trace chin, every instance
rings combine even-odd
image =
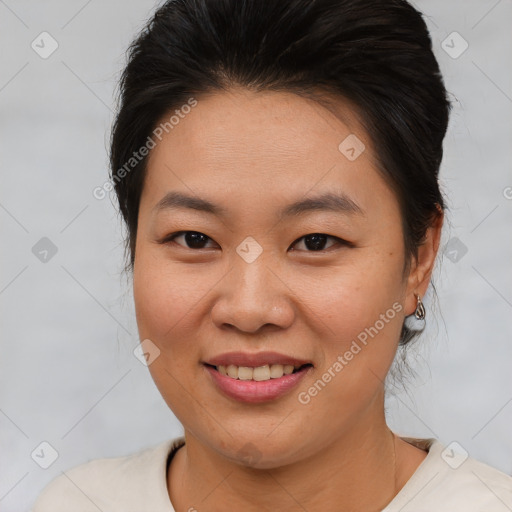
[[[280,439],[276,438],[272,443],[265,437],[255,439],[239,440],[236,444],[232,442],[219,451],[220,454],[235,463],[248,468],[266,470],[280,467],[294,463],[298,461],[302,458],[300,447],[297,446],[297,438],[293,436],[285,439]]]

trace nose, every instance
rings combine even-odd
[[[261,330],[284,329],[288,327],[294,322],[295,310],[293,306],[293,294],[280,274],[279,270],[265,258],[261,256],[250,264],[236,255],[233,267],[219,284],[217,289],[218,296],[212,307],[211,316],[215,325],[222,329],[236,329],[242,332],[252,334],[257,333]]]

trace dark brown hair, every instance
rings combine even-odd
[[[375,148],[380,172],[395,192],[401,211],[407,270],[430,225],[445,207],[437,179],[443,152],[443,139],[447,128],[450,106],[426,24],[418,11],[404,0],[169,0],[158,9],[129,49],[128,61],[120,81],[120,102],[111,137],[111,177],[127,229],[126,246],[127,264],[124,270],[133,271],[139,204],[143,186],[147,157],[133,159],[134,153],[144,146],[162,117],[202,94],[226,90],[235,85],[255,90],[288,91],[323,102],[319,91],[328,92],[331,97],[343,97],[355,105]],[[405,344],[413,338],[413,333],[404,324],[400,344]]]

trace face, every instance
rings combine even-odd
[[[410,282],[403,274],[404,246],[398,201],[376,169],[377,156],[349,104],[339,100],[340,118],[313,101],[286,92],[255,93],[240,89],[199,98],[196,106],[173,127],[151,151],[140,207],[133,279],[137,321],[141,340],[148,340],[156,357],[148,366],[158,389],[187,432],[206,449],[234,461],[259,467],[275,467],[310,457],[341,437],[371,426],[383,416],[383,381],[394,357],[404,316],[415,310]],[[218,366],[230,366],[235,379]],[[354,135],[365,144],[364,152],[355,142]]]

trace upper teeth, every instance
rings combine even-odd
[[[285,365],[277,364],[260,366],[255,368],[249,367],[237,366],[230,364],[232,365],[226,366],[220,365],[215,368],[223,375],[228,376],[234,379],[262,381],[269,380],[272,378],[278,378],[293,373],[295,367],[292,365]]]

